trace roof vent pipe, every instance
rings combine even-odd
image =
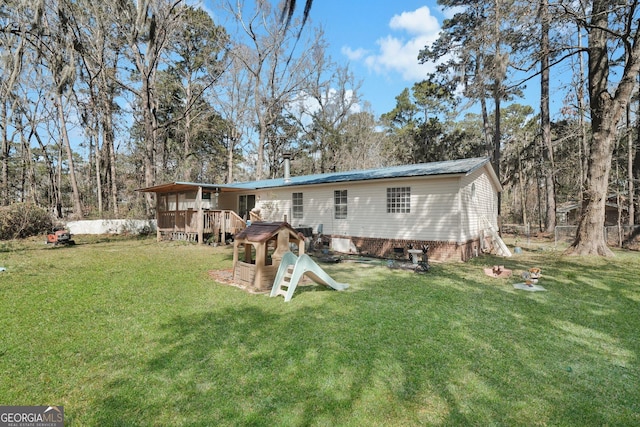
[[[288,184],[291,180],[290,173],[290,161],[292,156],[291,153],[283,153],[284,167],[284,182]]]

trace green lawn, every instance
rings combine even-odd
[[[42,239],[25,242],[0,242],[0,265],[8,270],[0,274],[0,376],[0,405],[64,405],[67,426],[221,426],[225,425],[302,426],[526,425],[617,426],[640,425],[640,254],[620,251],[614,259],[569,258],[551,250],[527,251],[510,259],[483,257],[468,263],[436,264],[430,273],[421,274],[356,263],[323,265],[333,277],[352,286],[342,293],[313,285],[300,287],[290,303],[213,282],[207,271],[231,267],[232,249],[138,240],[75,237],[78,244],[72,247],[45,247]],[[516,271],[535,266],[542,267],[544,292],[531,293],[512,288],[518,278],[492,279],[482,274],[482,268],[500,263]]]

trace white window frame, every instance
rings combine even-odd
[[[346,189],[344,190],[334,190],[334,219],[347,219],[348,215],[348,193]]]
[[[411,187],[390,187],[386,189],[387,193],[386,202],[387,209],[387,213],[411,213]]]
[[[293,192],[292,195],[292,219],[302,219],[304,216],[304,201],[302,192]]]

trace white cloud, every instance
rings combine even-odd
[[[437,39],[440,29],[440,25],[427,6],[423,6],[413,11],[404,12],[391,18],[388,24],[393,33],[377,40],[376,44],[380,47],[377,53],[369,54],[363,49],[353,49],[346,47],[342,49],[343,53],[349,57],[348,53],[354,54],[352,60],[356,58],[355,52],[360,54],[362,59],[369,69],[379,74],[388,75],[392,73],[399,73],[405,81],[417,81],[425,78],[426,74],[434,70],[434,64],[418,64],[418,54],[423,48]],[[397,33],[407,33],[409,38]]]
[[[424,6],[412,12],[404,12],[399,15],[393,16],[389,24],[390,28],[394,30],[404,30],[412,34],[423,35],[433,33],[434,29],[436,34],[439,30],[440,26],[436,18],[432,16],[428,7]]]
[[[343,46],[341,50],[341,53],[346,56],[349,60],[354,61],[359,61],[369,53],[368,51],[362,48],[355,49],[351,49],[351,48],[347,46]]]

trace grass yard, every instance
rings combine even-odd
[[[322,265],[335,279],[352,285],[347,291],[338,292],[314,285],[299,287],[292,301],[252,294],[213,281],[207,271],[231,267],[232,249],[142,240],[75,236],[76,247],[46,247],[41,239],[24,242],[0,242],[0,289],[2,337],[0,344],[0,405],[64,405],[66,425],[73,426],[307,426],[525,425],[610,426],[640,425],[640,253],[618,252],[614,259],[568,258],[553,250],[531,250],[508,259],[483,257],[468,263],[436,264],[427,275],[355,263]],[[517,271],[536,266],[542,268],[541,284],[548,292],[526,292],[512,288],[518,277],[495,279],[485,276],[481,269],[498,263]]]

